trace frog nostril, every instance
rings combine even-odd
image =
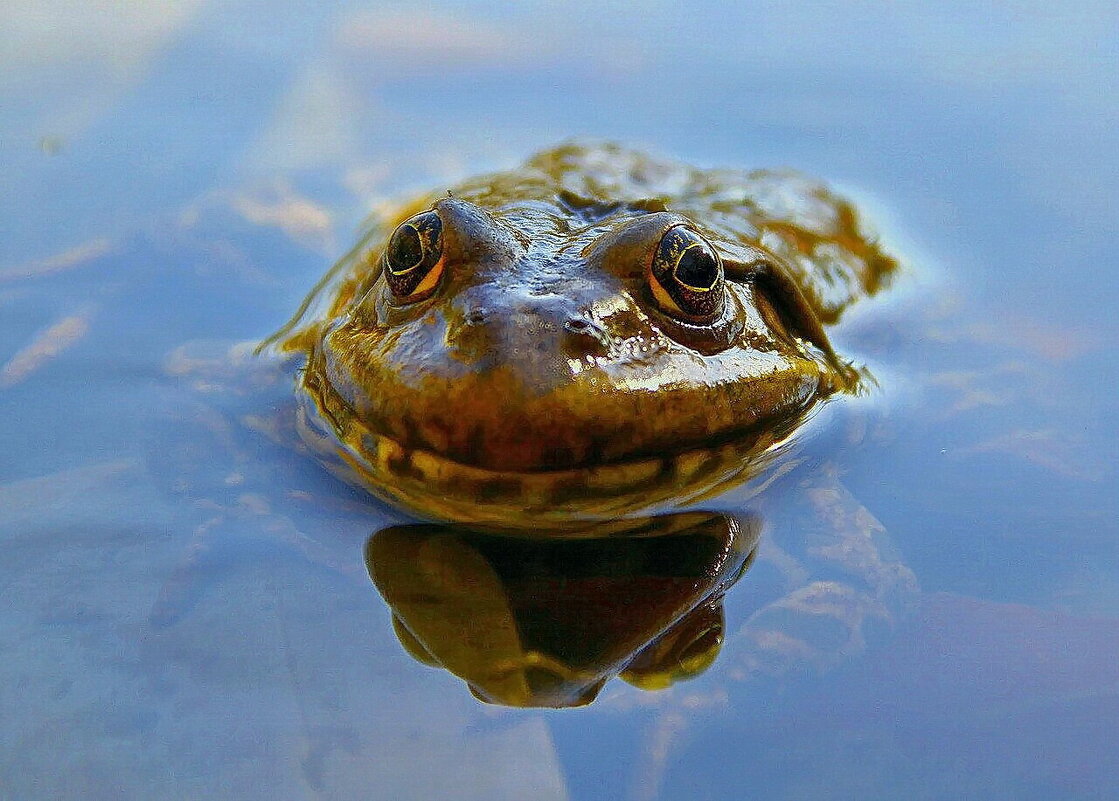
[[[473,326],[479,325],[483,323],[485,319],[485,313],[479,309],[473,309],[464,316],[464,320],[465,324]]]
[[[573,318],[566,321],[563,326],[566,332],[565,341],[565,348],[567,355],[579,358],[586,356],[604,356],[609,352],[611,341],[609,334],[601,327],[593,322],[584,318]]]

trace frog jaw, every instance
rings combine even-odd
[[[306,390],[301,396],[296,428],[313,453],[339,477],[420,518],[464,523],[488,530],[531,536],[543,525],[566,536],[601,536],[601,522],[672,505],[687,504],[743,483],[772,467],[784,453],[792,435],[812,412],[812,405],[764,421],[720,441],[648,456],[577,467],[530,471],[486,468],[458,461],[430,449],[406,446],[389,436],[375,432],[354,416],[332,416],[322,398]]]

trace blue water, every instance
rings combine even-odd
[[[1119,13],[1110,4],[723,4],[471,3],[286,5],[233,0],[162,7],[8,3],[0,36],[0,631],[0,798],[143,798],[1102,799],[1119,797],[1113,726],[1119,714],[1119,506],[1115,475],[1119,229]],[[512,166],[533,151],[573,136],[609,137],[703,166],[796,167],[851,192],[908,268],[891,296],[855,312],[833,336],[839,350],[871,363],[883,387],[871,398],[826,409],[804,438],[802,471],[768,494],[731,493],[716,508],[749,510],[766,524],[759,562],[726,597],[727,640],[718,661],[698,679],[652,694],[613,680],[591,707],[568,711],[510,710],[477,703],[455,676],[417,664],[401,648],[361,559],[366,538],[399,518],[337,482],[313,463],[241,425],[284,404],[286,385],[247,386],[245,374],[183,373],[183,354],[204,359],[275,329],[377,205],[484,170]],[[847,506],[880,523],[883,558],[917,582],[861,640],[808,639],[815,649],[766,672],[752,669],[759,612],[800,583],[834,575],[834,562],[814,556],[804,483],[823,471],[837,479]],[[800,566],[782,574],[782,553]]]

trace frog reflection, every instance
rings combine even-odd
[[[643,689],[659,689],[701,673],[715,660],[723,639],[722,597],[753,562],[760,526],[755,518],[689,511],[646,519],[624,535],[576,539],[531,539],[481,534],[461,526],[421,525],[397,526],[378,531],[366,544],[366,561],[370,576],[392,610],[395,631],[405,649],[418,661],[445,669],[466,681],[474,695],[485,702],[521,707],[572,707],[591,703],[608,680],[616,675]]]

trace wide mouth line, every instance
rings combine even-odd
[[[658,466],[660,471],[670,470],[679,460],[711,454],[729,447],[753,447],[766,433],[774,435],[763,451],[779,445],[795,431],[795,425],[786,431],[778,424],[803,418],[803,409],[797,412],[764,419],[754,424],[722,433],[700,443],[690,442],[672,449],[640,451],[626,457],[593,463],[582,463],[559,467],[547,467],[536,469],[502,468],[464,461],[442,452],[421,446],[410,446],[388,435],[370,430],[370,434],[410,461],[415,461],[416,457],[433,460],[451,469],[499,478],[528,478],[544,480],[591,474],[597,471],[623,470]]]
[[[347,415],[341,425],[328,418],[329,406],[314,388],[305,384],[304,423],[310,430],[305,432],[322,450],[333,449],[352,467],[375,483],[390,476],[397,480],[413,479],[429,484],[429,490],[462,480],[495,488],[500,485],[519,486],[528,491],[544,491],[547,487],[563,485],[613,487],[616,492],[651,482],[655,484],[670,479],[694,481],[733,460],[745,463],[761,457],[789,440],[819,405],[819,397],[774,410],[762,418],[701,438],[696,437],[659,447],[648,445],[619,457],[596,462],[576,462],[525,467],[512,465],[505,466],[472,462],[422,444],[413,444],[382,432],[355,415]]]

